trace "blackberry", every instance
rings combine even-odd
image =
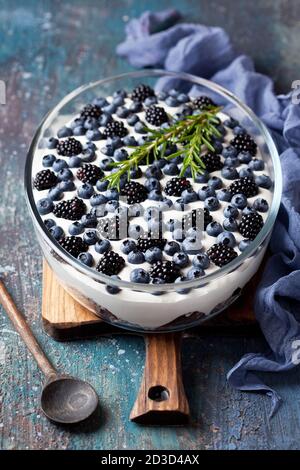
[[[52,187],[56,185],[57,181],[57,177],[56,177],[55,173],[48,169],[47,170],[43,170],[37,173],[34,179],[33,184],[35,188],[39,191],[52,188]]]
[[[235,138],[230,141],[230,144],[238,150],[238,152],[247,151],[253,156],[255,156],[257,152],[257,145],[250,135],[246,133],[240,133],[242,134],[238,134]]]
[[[100,168],[95,165],[91,164],[84,164],[83,166],[79,168],[76,174],[77,178],[81,181],[85,183],[89,183],[93,185],[95,185],[99,179],[103,177],[104,173],[103,172]]]
[[[191,188],[191,184],[190,181],[183,177],[181,178],[180,178],[175,177],[170,180],[169,180],[164,189],[165,193],[171,196],[181,196],[182,192],[187,189]]]
[[[124,125],[125,124],[121,121],[116,121],[112,120],[111,122],[108,122],[103,132],[103,134],[105,138],[118,136],[119,137],[124,137],[127,135],[128,131]]]
[[[209,258],[216,266],[221,267],[227,264],[237,257],[237,254],[235,250],[231,247],[222,243],[217,243],[213,245],[212,245],[210,249],[207,251],[207,256],[208,254]]]
[[[194,108],[196,108],[202,110],[206,110],[213,106],[216,106],[212,99],[207,96],[203,95],[194,99],[192,103],[193,103]]]
[[[85,214],[86,210],[86,206],[84,202],[77,197],[57,203],[53,210],[53,213],[56,217],[71,220],[77,220],[81,218]]]
[[[123,268],[125,264],[125,260],[117,253],[113,251],[109,251],[109,252],[103,255],[99,261],[96,267],[97,271],[110,276],[113,275],[117,275]]]
[[[157,261],[157,262],[153,264],[150,270],[150,277],[153,279],[160,279],[165,282],[167,283],[171,283],[175,282],[176,278],[180,275],[180,271],[178,267],[173,261]]]
[[[59,141],[58,145],[57,146],[57,152],[59,155],[66,156],[72,156],[80,154],[82,151],[82,145],[79,141],[72,137],[67,138],[67,139]]]
[[[208,209],[206,208],[202,209],[198,208],[199,209],[194,209],[183,216],[183,226],[186,232],[189,228],[196,228],[197,226],[197,220],[199,220],[198,224],[199,222],[200,224],[203,219],[204,216],[204,230],[205,230],[207,226],[213,219]]]
[[[242,215],[242,217],[241,221],[239,225],[239,231],[243,237],[247,239],[254,240],[262,228],[264,224],[263,219],[261,215],[255,212],[251,213]]]
[[[127,203],[130,204],[138,203],[142,202],[146,200],[148,195],[147,189],[141,184],[137,182],[133,181],[130,181],[125,183],[125,184],[121,190],[120,194],[127,197]]]
[[[81,237],[73,236],[69,236],[63,238],[59,241],[60,245],[69,253],[73,256],[77,258],[77,257],[80,253],[85,252],[88,250],[88,245],[83,241]]]
[[[93,118],[97,119],[101,116],[102,112],[101,108],[97,105],[89,104],[87,104],[82,110],[80,114],[81,118],[85,119],[88,118]]]
[[[202,156],[201,157],[207,171],[210,172],[211,172],[223,169],[223,164],[221,160],[220,156],[215,153],[211,152],[208,152],[208,153]]]
[[[141,84],[134,88],[133,92],[132,90],[131,98],[132,100],[138,102],[142,102],[147,98],[153,96],[155,96],[155,92],[154,91],[150,86],[142,84]]]
[[[146,111],[145,115],[146,121],[152,125],[157,126],[159,126],[164,123],[168,121],[168,116],[166,112],[163,108],[158,106],[152,105]]]
[[[99,220],[97,224],[97,228],[100,234],[104,238],[111,240],[119,240],[127,237],[128,221],[126,217],[121,217],[117,215],[109,218],[103,218]]]
[[[163,249],[167,241],[166,239],[162,238],[156,238],[158,239],[153,238],[139,237],[137,241],[137,247],[140,251],[145,252],[150,248],[155,247],[159,247],[157,248]]]
[[[233,197],[236,194],[244,194],[247,198],[250,197],[257,195],[258,191],[258,187],[254,180],[250,177],[244,177],[234,181],[228,188]]]

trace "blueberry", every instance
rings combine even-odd
[[[128,258],[127,259],[129,263],[134,264],[141,264],[145,262],[145,257],[143,253],[143,252],[135,250],[133,251],[132,251],[128,254]]]
[[[57,146],[59,141],[57,141],[59,140],[53,137],[49,137],[51,138],[46,139],[48,138],[45,139],[45,146],[49,149],[55,149]]]
[[[254,207],[247,206],[242,210],[242,214],[245,215],[252,214],[256,212],[256,209],[255,211]]]
[[[152,280],[152,284],[159,285],[163,284],[166,282],[162,279],[158,278],[153,278]],[[160,295],[164,294],[164,291],[155,291],[157,292],[153,292],[150,294],[155,295]]]
[[[77,189],[78,196],[84,199],[89,199],[94,193],[94,189],[92,184],[88,183],[84,183],[83,185],[79,186],[78,191]]]
[[[86,133],[86,129],[81,125],[76,127],[73,130],[74,137],[75,136],[81,136],[85,134]]]
[[[82,161],[80,157],[76,156],[71,156],[73,157],[70,157],[68,161],[70,169],[71,168],[79,168],[81,165]]]
[[[130,111],[124,106],[120,106],[120,108],[119,106],[116,112],[116,115],[120,118],[125,119],[129,115]]]
[[[190,167],[186,168],[186,169],[183,174],[183,176],[187,178],[191,178],[192,176],[191,168]]]
[[[228,231],[236,231],[238,229],[238,225],[236,219],[233,217],[229,217],[224,219],[223,224],[224,229]]]
[[[85,119],[79,118],[75,118],[69,125],[69,126],[73,131],[76,127],[84,125],[83,124],[84,120]]]
[[[160,91],[157,96],[159,100],[163,100],[162,101],[166,99],[167,95],[168,94],[164,91]]]
[[[138,121],[134,126],[134,131],[140,134],[147,134],[146,126],[144,122],[140,121]]]
[[[145,174],[146,178],[156,178],[157,180],[161,179],[163,175],[161,171],[157,166],[151,165],[151,166],[147,168]]]
[[[239,250],[242,252],[246,250],[251,243],[251,240],[247,239],[243,239],[239,244]]]
[[[95,148],[91,145],[95,145],[91,142],[89,142],[83,146],[83,149],[81,154],[81,158],[84,163],[85,161],[85,163],[94,161],[96,158]]]
[[[247,199],[245,195],[243,194],[236,194],[232,197],[231,201],[231,205],[239,209],[242,209],[246,207],[247,203]]]
[[[107,199],[108,200],[118,200],[119,198],[119,193],[117,189],[115,188],[109,188],[111,189],[107,189],[106,193],[105,191],[105,196]]]
[[[114,295],[118,294],[121,290],[119,287],[115,286],[114,286],[107,284],[106,287],[107,292],[112,295]],[[120,280],[120,277],[116,275],[112,275],[111,277],[112,279],[116,279]]]
[[[214,188],[213,188],[210,186],[204,186],[200,189],[199,189],[198,193],[199,199],[202,201],[206,201],[204,200],[210,197],[215,197],[216,195]]]
[[[238,208],[232,205],[228,205],[224,210],[224,216],[227,218],[231,217],[236,218],[238,217],[239,213]]]
[[[117,104],[111,103],[102,108],[104,113],[111,115],[111,114],[115,113],[118,106]],[[103,123],[102,125],[104,125]]]
[[[59,188],[64,192],[65,191],[74,191],[76,189],[75,184],[73,181],[69,180],[65,181],[61,181],[59,184]]]
[[[136,123],[140,121],[139,116],[138,116],[135,114],[130,114],[127,119],[127,122],[129,126],[135,126]]]
[[[237,179],[239,175],[238,176],[238,172],[234,166],[224,166],[221,171],[221,175],[226,179],[231,180]]]
[[[59,181],[68,181],[74,179],[72,171],[68,168],[63,168],[57,173],[57,177]]]
[[[215,140],[212,144],[214,148],[214,151],[219,154],[221,154],[223,149],[223,146],[221,141],[217,140]]]
[[[174,163],[169,163],[165,165],[163,169],[164,174],[167,175],[172,176],[177,175],[179,174],[179,170],[178,166]]]
[[[201,238],[199,237],[188,237],[183,240],[182,245],[184,251],[189,254],[196,254],[201,250],[202,246]]]
[[[123,253],[127,255],[131,252],[136,251],[136,245],[135,241],[130,239],[126,239],[121,242],[120,248]]]
[[[198,173],[195,178],[195,182],[198,183],[203,183],[204,185],[208,181],[210,176],[207,170],[203,170],[203,173]]]
[[[205,275],[205,273],[203,269],[199,267],[192,267],[187,273],[187,278],[188,280],[192,280],[197,279]]]
[[[98,97],[93,100],[93,104],[95,104],[100,107],[105,107],[108,103],[107,99],[103,97]]]
[[[136,102],[132,102],[129,107],[130,111],[135,112],[133,113],[141,112],[143,110],[143,106],[141,102],[135,101]]]
[[[160,190],[155,189],[151,191],[150,191],[148,195],[148,199],[150,200],[159,201],[163,200],[163,197],[161,192],[160,191]]]
[[[144,218],[147,222],[151,220],[155,220],[159,219],[161,214],[158,208],[154,206],[149,206],[146,210],[145,208],[144,217]]]
[[[108,157],[103,159],[99,162],[99,167],[104,171],[108,171],[112,169],[113,167],[114,160],[112,158]]]
[[[92,207],[95,207],[106,203],[107,201],[106,197],[102,194],[94,194],[91,196],[90,203]]]
[[[231,117],[229,118],[224,121],[224,125],[232,129],[237,126],[239,125],[238,121],[234,119]]]
[[[66,161],[62,159],[57,159],[53,164],[53,170],[56,172],[58,172],[62,170],[63,169],[68,168],[68,165]]]
[[[168,93],[169,96],[176,97],[179,95],[179,91],[177,89],[173,88],[169,90]]]
[[[165,166],[168,162],[168,160],[164,158],[160,158],[152,163],[154,164],[152,165],[156,166],[161,169],[165,167]]]
[[[50,198],[43,198],[38,201],[37,202],[36,206],[38,211],[41,215],[45,215],[53,211],[54,205]]]
[[[151,97],[147,97],[144,102],[144,105],[148,107],[149,106],[153,105],[157,103],[157,97],[155,96],[149,96]]]
[[[120,149],[116,149],[113,154],[115,160],[119,162],[126,160],[128,157],[128,152],[123,148],[118,148]]]
[[[246,132],[244,128],[238,125],[239,126],[235,126],[233,129],[233,133],[234,135],[238,135],[245,134]]]
[[[95,251],[100,254],[103,254],[110,250],[111,245],[110,241],[108,239],[104,239],[99,241],[95,244]]]
[[[185,204],[182,198],[180,198],[176,200],[173,205],[174,209],[174,210],[179,211],[184,211],[185,209]]]
[[[84,233],[83,238],[84,242],[89,245],[94,245],[99,239],[99,235],[98,237],[97,231],[93,230],[89,230]]]
[[[253,205],[254,209],[258,211],[259,212],[263,212],[263,213],[268,211],[269,207],[268,203],[265,199],[261,198],[258,198],[254,201]]]
[[[166,104],[170,107],[177,107],[179,103],[178,104],[178,100],[174,97],[172,96],[168,96],[165,101]]]
[[[51,234],[56,240],[60,240],[63,236],[64,234],[64,230],[59,226],[55,226],[51,228],[50,229],[49,231]]]
[[[102,139],[103,139],[103,134],[97,129],[91,129],[86,132],[86,134],[85,134],[87,139],[93,141],[98,141]]]
[[[81,223],[84,227],[89,228],[95,228],[97,225],[97,218],[93,213],[90,213],[83,215],[80,220]]]
[[[246,151],[241,151],[238,155],[238,159],[240,162],[241,163],[247,163],[251,162],[252,158],[252,156],[250,152]]]
[[[145,251],[145,260],[149,263],[153,263],[162,259],[162,252],[160,248],[153,246],[155,247],[151,247]]]
[[[260,171],[264,170],[264,166],[265,166],[264,162],[265,161],[255,158],[251,160],[248,166],[249,166],[249,168],[255,171]]]
[[[158,202],[157,206],[162,212],[165,211],[169,210],[173,205],[173,201],[171,199],[165,198],[163,200]]]
[[[61,185],[57,185],[49,190],[48,194],[48,198],[52,201],[59,201],[63,196],[63,191],[60,186]]]
[[[173,232],[172,230],[172,236],[173,240],[182,241],[184,240],[185,236],[184,231],[180,228],[176,228],[176,230],[175,228]]]
[[[272,181],[270,177],[264,174],[263,175],[259,175],[255,177],[255,181],[258,186],[266,189],[270,189],[272,185]]]
[[[195,255],[192,262],[193,266],[197,268],[206,269],[209,267],[210,263],[210,261],[208,255],[205,253],[200,253],[196,255]]]
[[[215,197],[208,197],[204,202],[204,206],[210,211],[214,211],[218,209],[220,204],[217,198]]]
[[[107,202],[105,206],[105,210],[109,213],[115,213],[119,206],[119,201],[115,200],[111,200]]]
[[[156,190],[160,190],[161,186],[159,181],[155,178],[151,177],[145,181],[144,185],[148,191]]]
[[[216,196],[219,201],[223,201],[228,202],[230,201],[232,196],[228,189],[224,188],[222,188],[216,192]]]
[[[110,156],[110,157],[114,155],[114,149],[112,145],[105,145],[105,146],[100,149],[100,150],[104,155],[109,156]]]
[[[144,209],[142,205],[138,203],[137,203],[130,205],[128,208],[128,217],[139,217],[143,215],[144,211]]]
[[[124,97],[120,96],[116,96],[115,98],[114,96],[112,103],[116,106],[122,106],[124,103]]]
[[[109,185],[109,181],[107,180],[98,180],[96,184],[96,186],[97,190],[103,192],[101,191],[105,191],[107,190]],[[108,199],[106,198],[105,198],[106,200]]]
[[[215,176],[212,176],[208,181],[208,186],[214,189],[214,190],[219,189],[222,187],[222,181],[219,177]]]
[[[178,102],[181,103],[185,103],[189,101],[189,99],[188,95],[184,93],[180,93],[177,97]]]
[[[88,117],[84,122],[83,124],[85,129],[87,130],[91,130],[96,129],[99,127],[99,124],[97,119],[92,117]]]
[[[175,264],[177,266],[181,268],[182,268],[186,267],[189,263],[189,257],[187,253],[181,251],[177,251],[173,256],[172,260]]]
[[[218,222],[214,221],[210,223],[207,226],[206,230],[207,234],[211,236],[216,237],[222,232],[223,232],[223,228],[222,227]]]
[[[80,253],[77,258],[80,262],[89,267],[92,267],[94,261],[93,257],[90,253],[82,252],[84,253]]]
[[[196,192],[191,188],[188,188],[182,192],[182,197],[184,204],[186,204],[197,201],[198,200],[198,196]]]
[[[136,239],[141,236],[142,236],[144,232],[142,227],[140,225],[134,224],[130,224],[128,228],[128,234],[131,238]]]
[[[164,249],[165,253],[170,256],[173,256],[175,253],[180,251],[180,246],[177,242],[173,241],[169,241],[165,244]]]
[[[84,227],[80,222],[76,221],[69,226],[68,230],[70,235],[75,235],[75,236],[80,234],[83,233],[84,229]]]
[[[125,89],[118,89],[120,90],[116,90],[113,94],[113,98],[122,97],[123,99],[126,98],[127,94],[127,93]]]
[[[43,166],[47,168],[47,167],[51,167],[56,160],[56,157],[52,154],[48,154],[43,157],[42,162]]]
[[[236,240],[234,236],[231,232],[226,231],[219,234],[217,238],[217,243],[222,243],[233,248],[236,244]]]
[[[253,178],[254,174],[253,176],[253,171],[248,167],[244,168],[242,168],[239,172],[239,177],[241,178],[246,177]]]
[[[130,278],[131,282],[140,283],[149,283],[150,281],[150,277],[148,273],[143,269],[139,268],[135,269],[130,273]]]
[[[117,136],[111,136],[113,137],[108,137],[107,142],[107,144],[112,146],[114,150],[115,150],[122,147],[124,144],[124,143],[121,137]]]
[[[178,294],[185,295],[189,293],[190,291],[190,289],[188,288],[183,288],[179,289],[179,288],[175,290]],[[187,280],[186,277],[182,276],[176,278],[175,283],[178,284],[179,284]]]
[[[235,167],[239,166],[239,162],[237,157],[229,157],[225,159],[224,164],[224,165],[228,167],[232,167],[237,168]]]
[[[56,225],[56,222],[52,219],[45,219],[44,222],[44,224],[48,230]]]

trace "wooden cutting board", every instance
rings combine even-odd
[[[146,350],[145,368],[138,395],[130,415],[130,419],[140,424],[154,425],[171,424],[176,425],[186,423],[189,419],[189,407],[182,380],[181,365],[181,340],[184,333],[168,333],[148,334],[144,335]],[[43,285],[42,320],[45,331],[56,340],[64,341],[100,335],[123,334],[132,335],[137,333],[124,330],[104,322],[99,318],[72,298],[59,283],[55,275],[46,262],[44,262],[43,271]],[[248,284],[242,296],[223,313],[195,328],[187,330],[187,335],[209,332],[215,332],[219,329],[222,333],[240,331],[244,334],[257,325],[252,308],[253,295],[259,278],[259,274]]]

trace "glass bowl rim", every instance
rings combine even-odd
[[[98,272],[94,269],[86,266],[63,249],[47,230],[37,209],[33,195],[32,180],[32,164],[35,151],[40,138],[51,122],[63,107],[84,92],[109,82],[130,78],[167,77],[185,80],[207,88],[231,101],[247,115],[259,130],[270,153],[274,171],[274,190],[272,202],[265,224],[258,235],[245,251],[236,257],[233,261],[211,273],[194,280],[186,280],[180,283],[180,288],[195,288],[213,281],[234,270],[253,254],[269,234],[273,228],[280,205],[282,189],[282,175],[279,154],[270,133],[264,124],[249,107],[242,102],[231,92],[212,81],[183,72],[174,72],[158,69],[144,69],[139,71],[128,72],[84,84],[68,94],[44,116],[34,136],[27,154],[24,177],[26,200],[33,222],[38,232],[55,253],[79,272],[103,284],[138,291],[152,293],[178,290],[179,286],[173,283],[159,285],[138,283],[124,280],[113,279],[109,276]]]

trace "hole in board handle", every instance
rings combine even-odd
[[[168,389],[160,385],[158,385],[150,388],[148,392],[148,398],[154,401],[158,402],[165,401],[169,399],[170,394]]]

